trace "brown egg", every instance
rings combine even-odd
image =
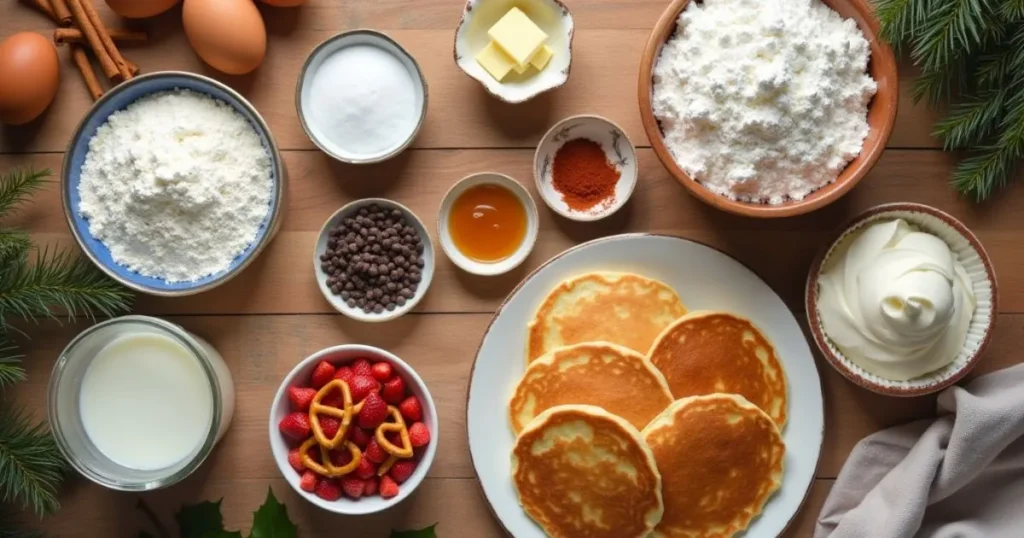
[[[122,17],[131,18],[145,18],[155,16],[168,10],[180,2],[180,0],[106,0],[107,5],[116,13]]]
[[[0,43],[0,122],[15,125],[25,124],[33,120],[43,113],[55,97],[59,84],[59,65],[57,51],[51,40],[39,34],[31,32],[16,33]]]
[[[257,68],[263,60],[266,50],[266,31],[262,17],[252,0],[184,0],[183,11],[183,24],[185,33],[194,50],[207,63],[216,69],[229,74],[245,74]]]
[[[306,0],[259,0],[263,3],[271,6],[280,7],[293,7],[300,6],[306,3]]]

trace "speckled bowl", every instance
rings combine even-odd
[[[977,237],[962,223],[947,213],[926,205],[911,203],[893,203],[874,207],[860,214],[817,256],[810,269],[805,292],[805,306],[811,331],[816,344],[829,363],[852,382],[873,392],[892,396],[911,397],[937,392],[955,383],[962,378],[977,364],[990,340],[998,310],[998,287],[992,263]],[[904,381],[889,380],[868,372],[844,356],[831,340],[822,324],[818,307],[820,275],[827,266],[831,255],[854,233],[870,223],[901,218],[919,229],[943,239],[957,256],[971,278],[977,305],[962,349],[950,364],[919,377]]]
[[[468,0],[464,8],[461,20],[456,30],[454,46],[454,59],[459,68],[469,76],[480,82],[489,93],[501,100],[513,104],[527,101],[540,94],[562,86],[568,79],[571,67],[574,21],[567,6],[558,0]],[[554,55],[542,71],[529,76],[510,73],[503,82],[496,81],[474,58],[490,41],[486,31],[512,7],[520,7],[549,37],[546,44],[554,50]]]

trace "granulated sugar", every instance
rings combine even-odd
[[[115,262],[141,274],[171,282],[192,281],[224,271],[254,240],[269,211],[272,188],[271,161],[256,131],[241,114],[222,101],[188,90],[173,90],[144,97],[112,115],[91,140],[79,183],[80,213],[88,220],[90,233],[108,247]]]

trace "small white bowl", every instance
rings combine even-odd
[[[366,164],[384,161],[402,152],[412,143],[425,122],[428,98],[428,90],[426,79],[414,57],[397,42],[387,35],[378,31],[366,29],[358,29],[341,33],[330,38],[321,43],[310,53],[301,69],[296,88],[296,109],[303,129],[314,144],[330,156],[340,161],[352,164]],[[352,45],[370,45],[381,49],[395,57],[405,66],[414,83],[419,114],[416,126],[402,143],[376,154],[362,154],[353,152],[341,147],[324,134],[316,122],[309,119],[314,113],[308,108],[310,87],[315,73],[327,58],[339,50]]]
[[[637,183],[638,167],[635,147],[622,129],[610,120],[596,115],[579,115],[567,118],[554,125],[543,137],[535,153],[533,169],[537,189],[545,203],[559,215],[575,221],[594,221],[610,216],[623,207],[631,196]],[[601,145],[609,162],[616,166],[620,172],[620,178],[615,189],[614,199],[610,202],[601,202],[586,211],[578,211],[571,208],[553,186],[552,169],[556,153],[566,142],[580,138],[589,139]]]
[[[464,73],[480,82],[488,92],[503,101],[514,104],[524,102],[542,93],[562,86],[568,79],[571,67],[574,22],[567,6],[558,0],[468,0],[455,34],[454,53],[455,62]],[[476,60],[476,55],[491,42],[487,32],[511,7],[519,7],[539,27],[548,35],[547,45],[555,52],[548,65],[538,73],[534,69],[522,75],[512,72],[501,82],[494,79]]]
[[[853,383],[874,392],[892,396],[908,397],[934,393],[955,383],[966,375],[979,361],[990,340],[998,310],[998,287],[994,270],[988,255],[978,239],[964,224],[945,212],[922,204],[905,202],[880,205],[869,209],[857,216],[816,258],[811,266],[805,290],[805,306],[813,339],[828,362]],[[830,339],[822,322],[818,306],[819,296],[819,281],[831,255],[855,232],[873,222],[902,219],[921,230],[933,234],[946,242],[962,264],[971,280],[977,303],[963,347],[952,362],[936,370],[906,381],[886,379],[867,371],[846,357]]]
[[[372,346],[348,344],[326,348],[317,352],[300,362],[284,379],[275,396],[270,409],[269,437],[272,453],[282,475],[300,497],[329,512],[346,515],[367,515],[385,510],[407,498],[422,482],[428,473],[436,454],[439,435],[439,423],[435,404],[425,383],[409,365],[391,353]],[[288,463],[289,446],[277,425],[291,409],[286,389],[294,384],[305,385],[317,363],[324,359],[335,365],[351,362],[359,358],[366,358],[377,361],[385,361],[391,364],[395,373],[402,376],[410,393],[420,400],[423,410],[423,422],[431,433],[431,440],[411,477],[399,487],[399,495],[390,499],[384,499],[378,495],[354,500],[344,497],[336,501],[328,501],[299,488],[300,476]]]
[[[528,257],[536,242],[539,230],[539,217],[537,207],[531,195],[522,185],[509,176],[493,172],[484,172],[468,176],[460,180],[448,191],[443,200],[438,214],[438,237],[442,248],[446,254],[458,267],[472,274],[487,276],[504,274],[518,266]],[[468,189],[482,184],[496,185],[507,189],[517,197],[525,209],[527,221],[526,234],[521,245],[511,256],[496,262],[482,262],[471,259],[462,253],[453,242],[448,222],[451,209],[454,201]]]
[[[324,224],[319,233],[313,256],[314,271],[319,288],[326,300],[340,313],[355,320],[367,322],[383,322],[395,319],[410,311],[420,302],[430,286],[434,272],[435,260],[434,246],[426,228],[417,216],[405,206],[390,200],[378,198],[366,198],[351,202],[335,212]],[[365,312],[359,308],[351,308],[338,295],[334,295],[326,284],[327,274],[322,270],[320,257],[326,250],[330,231],[341,221],[359,211],[358,210],[372,204],[377,204],[384,208],[400,210],[410,226],[414,228],[423,242],[424,248],[422,258],[424,262],[421,279],[413,297],[404,304],[391,311],[385,311],[379,314]]]

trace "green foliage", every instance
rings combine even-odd
[[[876,14],[881,24],[881,35],[899,51],[909,51],[911,59],[922,69],[911,91],[916,100],[926,100],[933,104],[950,103],[946,115],[935,125],[934,132],[948,150],[967,150],[969,154],[953,173],[952,184],[962,193],[979,201],[986,200],[1021,172],[1021,163],[1024,158],[1024,0],[875,0]]]
[[[21,410],[7,408],[0,410],[0,502],[23,504],[40,516],[58,509],[57,487],[63,478],[64,460],[53,438],[40,423],[35,422]]]
[[[436,538],[435,528],[437,524],[435,524],[423,529],[404,531],[392,531],[389,538]]]
[[[249,538],[297,538],[297,527],[288,517],[285,505],[277,501],[273,494],[272,490],[268,488],[268,495],[263,505],[255,512]]]
[[[0,217],[14,210],[20,204],[25,201],[41,187],[46,184],[51,174],[49,168],[41,171],[27,170],[15,170],[0,179]]]
[[[215,502],[203,502],[198,504],[184,506],[175,516],[181,538],[241,538],[241,532],[230,533],[225,531],[220,507],[222,501]]]

